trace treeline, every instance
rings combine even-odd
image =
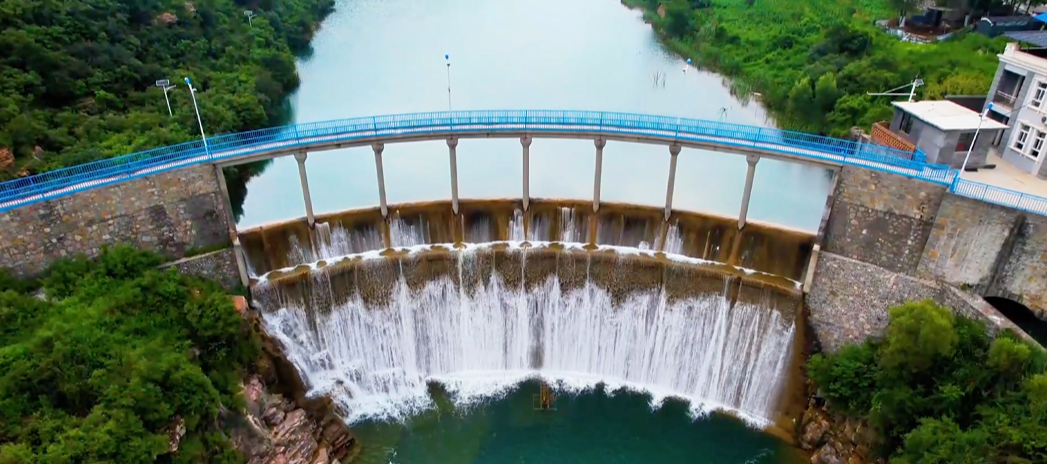
[[[97,260],[74,259],[54,263],[39,289],[20,281],[0,278],[0,464],[109,462],[230,463],[244,462],[223,431],[221,422],[244,405],[239,393],[240,371],[255,361],[260,353],[259,341],[234,309],[230,299],[215,283],[179,275],[175,270],[157,270],[161,257],[123,247],[103,251]],[[184,432],[172,454],[171,437]]]
[[[892,112],[890,101],[905,97],[868,96],[869,92],[884,92],[907,84],[919,77],[927,84],[916,91],[919,99],[937,99],[952,94],[986,94],[998,65],[996,54],[1003,50],[1005,39],[992,40],[977,34],[966,34],[935,44],[917,44],[905,43],[877,28],[873,21],[898,16],[885,0],[853,0],[622,0],[627,4],[642,7],[669,47],[705,66],[732,78],[736,89],[744,93],[761,93],[760,100],[773,111],[781,127],[845,137],[854,125],[867,131],[873,122],[890,119]],[[661,5],[664,18],[657,13]]]
[[[991,340],[982,323],[954,315],[947,309],[926,300],[890,309],[891,318],[885,339],[845,347],[832,356],[815,355],[809,362],[808,374],[833,407],[853,417],[865,417],[880,440],[880,453],[894,464],[918,464],[1047,463],[1047,356],[1043,349],[1008,332]]]
[[[333,9],[334,0],[5,0],[0,3],[0,129],[0,180],[6,179],[199,138],[195,112],[183,77],[192,77],[206,131],[212,134],[257,129],[284,122],[286,96],[299,84],[293,54],[308,51],[309,42],[320,20]],[[168,92],[173,117],[169,117],[163,91],[154,85],[158,79],[169,79],[176,87]],[[250,22],[244,11],[254,12]]]

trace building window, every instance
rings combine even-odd
[[[1038,158],[1039,155],[1043,149],[1044,145],[1045,138],[1047,138],[1047,133],[1037,130],[1035,132],[1035,136],[1031,144],[1031,147],[1028,156],[1034,159]]]
[[[1019,123],[1017,133],[1015,139],[1013,143],[1012,148],[1020,153],[1024,153],[1024,152],[1029,135],[1031,129],[1029,125],[1023,123]]]
[[[1043,106],[1044,100],[1047,95],[1047,82],[1043,81],[1037,83],[1030,106],[1034,108],[1040,108]]]
[[[910,134],[912,129],[913,123],[913,118],[911,114],[903,112],[900,127],[901,131],[906,134]]]
[[[957,151],[967,151],[971,146],[974,140],[974,132],[966,132],[959,135],[958,142],[956,148]]]

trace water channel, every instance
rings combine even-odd
[[[721,76],[686,67],[683,60],[664,51],[638,11],[629,10],[614,0],[430,0],[341,0],[313,41],[314,53],[299,63],[302,86],[292,98],[295,123],[371,115],[452,109],[585,109],[679,116],[773,127],[764,109],[733,97]],[[694,408],[675,400],[653,405],[650,395],[601,389],[561,392],[557,411],[535,411],[530,403],[538,385],[531,380],[476,404],[463,405],[435,385],[425,412],[396,420],[364,419],[352,425],[364,446],[359,462],[372,463],[674,462],[733,463],[794,463],[802,459],[786,442],[718,413],[695,418]],[[825,169],[764,159],[758,164],[749,219],[811,231],[817,229],[831,181]],[[685,149],[679,159],[674,208],[736,217],[747,165],[742,156]],[[374,157],[368,147],[309,154],[307,166],[314,207],[318,214],[378,204]],[[668,147],[610,142],[604,152],[603,200],[661,207],[669,163]],[[387,145],[383,156],[389,203],[450,198],[447,146],[442,141]],[[584,199],[591,198],[595,150],[591,141],[536,140],[531,148],[531,197]],[[518,140],[463,140],[458,147],[459,188],[462,198],[518,198],[521,191],[520,145]],[[241,228],[304,216],[296,160],[285,156],[248,183]],[[444,54],[451,55],[449,103],[448,77]]]

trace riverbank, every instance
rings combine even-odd
[[[890,97],[870,97],[866,92],[883,92],[908,83],[917,75],[927,83],[916,94],[923,99],[937,99],[949,94],[983,94],[987,92],[997,67],[996,53],[1001,52],[1006,40],[992,40],[977,34],[962,34],[951,40],[927,45],[905,43],[876,29],[872,21],[892,15],[886,2],[853,0],[838,2],[829,0],[770,2],[753,2],[749,0],[621,0],[627,6],[641,9],[666,48],[732,79],[732,88],[742,93],[758,94],[782,128],[846,137],[854,125],[867,130],[873,122],[891,117]]]
[[[204,130],[210,134],[252,130],[286,123],[289,110],[286,99],[299,85],[294,56],[309,53],[309,43],[321,20],[334,10],[334,0],[293,0],[253,3],[247,8],[231,0],[204,3],[172,1],[130,6],[118,2],[65,0],[54,6],[28,6],[26,11],[0,13],[0,22],[8,32],[0,42],[0,49],[20,51],[0,60],[4,91],[0,95],[0,178],[10,179],[200,138],[194,103],[182,79],[192,78]],[[165,92],[154,83],[166,78],[172,86]]]

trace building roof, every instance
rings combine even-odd
[[[1047,47],[1047,31],[1041,31],[1038,30],[1034,31],[1008,31],[1003,33],[1003,35],[1017,41],[1027,43],[1041,47]]]
[[[974,130],[979,127],[979,122],[982,118],[978,112],[973,111],[953,102],[941,100],[943,101],[893,102],[894,106],[933,126],[945,131],[955,131]],[[981,130],[1006,130],[1007,126],[991,119],[985,118],[981,122]]]

